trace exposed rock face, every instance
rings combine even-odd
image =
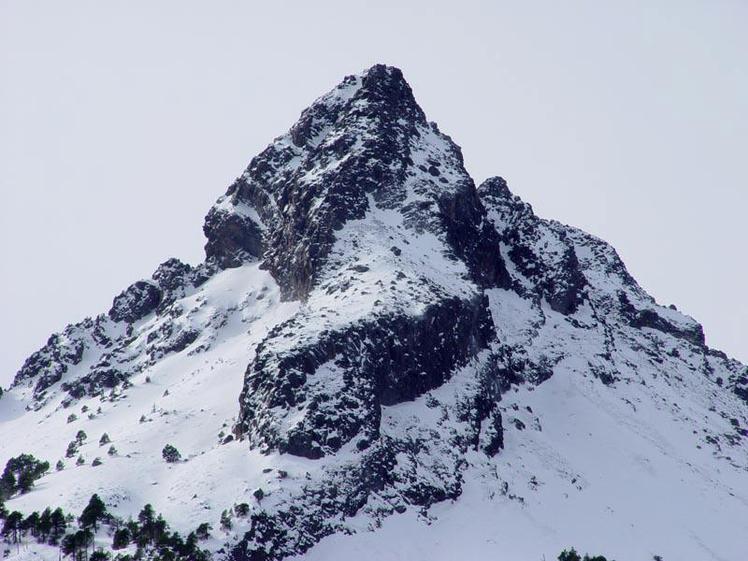
[[[27,359],[15,378],[14,385],[27,380],[34,382],[35,408],[46,403],[46,390],[61,381],[61,387],[68,395],[63,404],[87,395],[102,395],[126,381],[129,377],[170,353],[182,351],[198,338],[199,330],[187,326],[180,318],[180,307],[172,305],[190,290],[203,283],[217,269],[209,262],[194,268],[173,258],[161,264],[150,279],[138,281],[116,296],[109,312],[67,327],[62,333],[51,336],[46,345]],[[162,317],[158,327],[152,330],[143,339],[134,331],[133,324],[153,315]],[[85,366],[71,379],[62,380],[68,370],[81,364],[85,356]]]
[[[500,236],[510,260],[519,274],[530,282],[524,285],[530,287],[538,296],[546,299],[553,310],[567,315],[575,312],[585,297],[586,280],[580,269],[573,244],[568,238],[563,225],[543,222],[535,216],[530,205],[513,196],[502,178],[496,177],[487,180],[481,185],[479,191],[481,196],[491,210],[491,220]],[[543,236],[549,231],[555,244],[547,244]]]
[[[499,481],[497,464],[510,432],[541,431],[539,417],[506,399],[521,388],[536,389],[556,375],[590,381],[611,392],[626,387],[641,389],[660,407],[666,390],[686,398],[709,393],[709,407],[737,423],[723,441],[739,447],[744,430],[738,420],[748,399],[748,372],[744,366],[705,346],[702,328],[694,319],[660,305],[638,286],[613,248],[601,240],[558,222],[541,219],[496,176],[477,188],[465,169],[459,147],[427,120],[399,70],[378,64],[359,76],[351,76],[304,111],[296,124],[255,158],[209,212],[204,223],[206,260],[194,268],[173,258],[117,296],[109,312],[68,327],[30,357],[16,376],[14,390],[31,393],[30,407],[68,406],[89,396],[114,400],[134,377],[179,356],[198,356],[219,344],[231,355],[195,368],[195,373],[230,361],[244,376],[239,397],[230,394],[235,444],[305,466],[306,475],[280,478],[236,531],[241,535],[224,549],[236,561],[279,560],[306,551],[327,535],[378,526],[383,518],[415,508],[425,516],[433,503],[461,497],[466,469],[482,470],[481,477]],[[694,442],[720,450],[718,438],[700,440],[707,430],[694,423]],[[239,301],[225,299],[232,290],[241,294]],[[499,492],[514,500],[512,493],[503,486]],[[261,273],[270,280],[259,289]],[[221,447],[230,441],[221,430]]]
[[[291,129],[253,160],[222,201],[209,213],[205,228],[208,237],[207,254],[217,258],[223,266],[236,266],[249,255],[257,255],[256,223],[246,219],[246,209],[253,209],[267,228],[265,262],[290,298],[305,298],[312,289],[339,230],[350,220],[363,219],[373,200],[382,208],[400,210],[408,227],[447,233],[447,240],[458,257],[464,257],[476,277],[496,284],[507,283],[507,277],[499,254],[491,250],[492,230],[479,228],[484,212],[473,183],[464,169],[460,149],[428,122],[398,69],[377,65],[359,77],[347,77],[337,88],[314,103]]]
[[[132,285],[114,299],[113,305],[109,312],[109,316],[113,321],[118,322],[123,321],[129,323],[133,323],[154,311],[160,303],[162,294],[158,286],[151,282],[145,281],[138,281]]]
[[[369,322],[359,322],[344,330],[326,333],[312,346],[299,348],[281,358],[273,352],[272,339],[263,343],[248,372],[246,385],[241,398],[242,408],[238,429],[241,434],[247,434],[253,444],[311,458],[318,458],[337,451],[354,437],[359,436],[356,446],[362,450],[379,437],[380,407],[411,400],[443,384],[454,370],[487,346],[493,335],[493,325],[484,298],[468,302],[453,298],[430,306],[418,317],[382,315]],[[303,411],[303,416],[285,430],[278,430],[283,424],[273,410],[289,411],[294,409]]]

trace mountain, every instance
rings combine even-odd
[[[399,69],[378,65],[348,78],[305,110],[296,123],[255,158],[206,215],[206,260],[195,266],[171,259],[115,297],[110,311],[68,326],[27,359],[0,400],[0,462],[26,454],[59,465],[22,492],[8,491],[5,508],[28,514],[51,506],[78,515],[96,492],[115,519],[94,530],[94,545],[110,552],[114,529],[149,504],[182,536],[208,522],[199,545],[216,559],[263,561],[286,559],[553,559],[567,545],[601,552],[619,560],[743,560],[748,548],[748,367],[705,345],[702,327],[689,316],[659,304],[636,283],[611,245],[575,228],[540,218],[496,176],[477,186],[464,168],[461,149],[423,114]],[[8,550],[13,558],[56,559],[58,548],[31,540]],[[148,535],[141,544],[144,556],[169,558]],[[113,553],[136,554],[136,538]]]

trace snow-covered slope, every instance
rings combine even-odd
[[[57,506],[78,514],[96,492],[122,521],[149,503],[183,535],[207,521],[215,529],[203,545],[216,557],[245,561],[280,559],[551,559],[570,544],[619,559],[742,560],[748,557],[748,368],[705,346],[701,325],[674,309],[658,305],[630,276],[613,248],[582,231],[539,218],[496,177],[477,187],[464,169],[459,148],[422,114],[399,70],[379,65],[343,82],[308,108],[292,128],[256,157],[205,217],[206,261],[193,267],[172,259],[116,297],[109,313],[69,326],[28,359],[0,400],[0,462],[25,452],[65,467],[41,477],[30,492],[9,498],[6,508],[27,513]],[[13,556],[56,556],[56,550],[31,541]],[[235,514],[230,528],[218,525],[223,511],[247,502],[250,512]],[[166,463],[160,451],[168,443],[179,449],[181,461]],[[81,429],[88,436],[68,451]],[[109,547],[104,529],[95,543]]]

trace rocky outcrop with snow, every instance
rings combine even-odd
[[[208,521],[217,528],[219,513],[245,501],[252,508],[213,536],[214,555],[241,561],[277,560],[302,555],[346,559],[374,550],[381,559],[416,546],[407,558],[455,558],[431,548],[437,527],[458,539],[473,511],[486,519],[469,527],[471,559],[488,558],[500,551],[537,559],[583,539],[619,558],[670,552],[682,559],[736,559],[748,522],[748,369],[705,345],[702,327],[690,317],[656,303],[633,279],[612,246],[580,230],[538,217],[496,176],[477,187],[465,169],[459,147],[426,118],[399,69],[378,65],[343,82],[304,111],[296,124],[255,158],[209,212],[205,220],[206,260],[194,268],[173,258],[117,296],[109,312],[67,327],[27,360],[0,402],[1,460],[25,451],[56,461],[77,429],[106,432],[118,445],[119,454],[95,466],[71,466],[45,477],[35,491],[9,501],[14,508],[30,510],[55,500],[78,509],[95,489],[122,518],[153,502],[178,529]],[[159,455],[166,444],[175,443],[183,459],[165,464]],[[560,513],[567,511],[594,530],[579,533]],[[659,511],[669,500],[681,505],[670,518]],[[95,447],[81,443],[81,455],[96,455]],[[26,438],[18,437],[20,426],[34,426]]]

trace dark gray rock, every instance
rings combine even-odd
[[[115,298],[112,307],[108,313],[109,317],[116,322],[124,321],[129,323],[133,323],[138,320],[155,311],[161,301],[162,293],[159,287],[154,283],[149,281],[141,280],[132,285]]]

